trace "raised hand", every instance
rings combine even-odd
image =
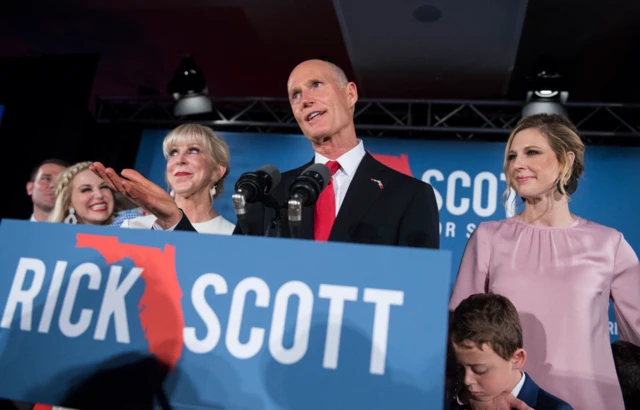
[[[157,222],[162,228],[167,229],[179,223],[182,217],[182,213],[171,196],[162,188],[147,179],[135,170],[129,169],[123,170],[120,177],[112,168],[107,168],[99,162],[95,162],[90,168],[93,172],[105,181],[111,189],[119,192],[124,195],[137,205],[143,207],[157,218]]]

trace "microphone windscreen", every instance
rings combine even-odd
[[[325,189],[329,182],[331,177],[331,173],[328,167],[324,164],[316,163],[306,168],[302,173],[303,175],[311,172],[315,173],[320,174],[322,182],[322,187],[321,191]]]
[[[280,171],[274,166],[268,164],[261,167],[256,171],[261,171],[266,173],[270,177],[271,181],[271,185],[270,189],[268,193],[271,191],[280,183],[281,179],[281,175]]]

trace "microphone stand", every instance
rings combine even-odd
[[[291,238],[298,239],[301,237],[302,213],[302,202],[297,194],[296,196],[288,201],[288,218],[291,236]]]
[[[280,214],[276,214],[272,220],[268,228],[265,232],[265,236],[268,237],[273,237],[278,238],[282,237],[282,218]]]
[[[247,212],[246,207],[246,200],[245,196],[241,190],[240,190],[232,195],[232,199],[234,206],[235,212],[237,217],[238,223],[244,235],[249,235],[249,224]]]
[[[265,231],[264,236],[269,237],[274,237],[278,238],[282,237],[282,232],[283,212],[284,206],[280,204],[277,200],[270,195],[267,195],[262,201],[263,205],[267,208],[273,209],[275,211],[275,215],[272,219],[268,227]]]
[[[267,195],[261,201],[265,208],[269,208],[274,210],[275,214],[264,233],[265,237],[282,237],[282,229],[283,221],[286,217],[287,209],[286,205],[281,205],[273,196]],[[248,218],[246,198],[241,191],[236,192],[232,197],[239,227],[244,235],[249,235],[250,231],[250,226]],[[298,200],[299,205],[298,216],[298,220],[291,223],[291,215],[289,215],[291,230],[291,238],[300,238],[301,214],[301,202]]]

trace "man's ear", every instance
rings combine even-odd
[[[26,185],[26,191],[28,195],[28,196],[32,196],[34,186],[34,182],[29,181]]]
[[[348,100],[349,107],[353,108],[357,102],[358,100],[358,92],[357,87],[354,82],[349,82],[346,87],[347,96]]]
[[[516,350],[513,355],[511,359],[512,365],[514,369],[521,370],[524,366],[526,362],[527,352],[523,349],[521,348]]]

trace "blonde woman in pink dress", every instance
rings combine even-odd
[[[465,298],[474,293],[492,292],[508,297],[518,309],[524,332],[524,346],[529,355],[525,369],[542,388],[572,405],[575,410],[624,410],[623,400],[615,370],[608,329],[608,301],[613,301],[621,339],[640,345],[640,266],[636,254],[620,232],[573,215],[569,209],[570,195],[577,189],[577,181],[584,169],[584,146],[574,126],[565,117],[543,114],[523,118],[518,124],[507,142],[504,164],[508,187],[514,189],[524,202],[524,212],[505,220],[481,223],[470,238],[465,250],[450,303],[452,310]],[[474,409],[488,408],[485,403],[472,403]]]

